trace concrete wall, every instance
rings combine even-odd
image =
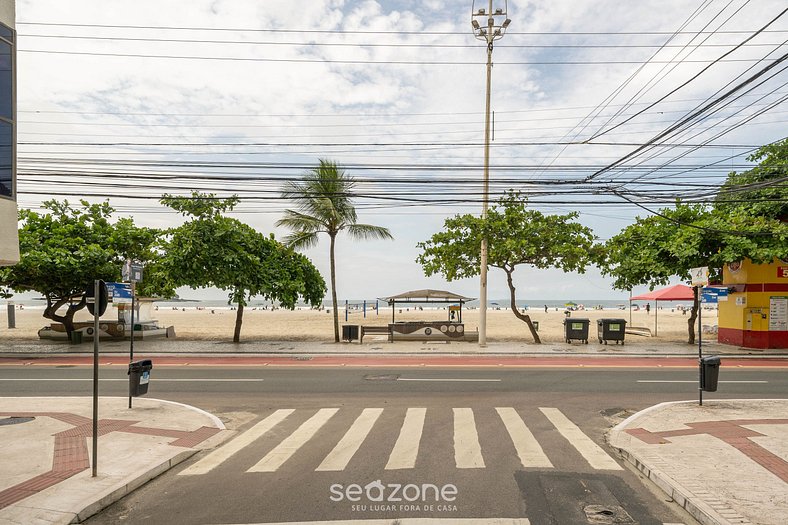
[[[7,265],[16,263],[19,259],[19,251],[17,225],[17,207],[15,201],[5,198],[0,198],[0,265]],[[6,25],[13,28],[15,27],[15,0],[0,0],[0,21]]]

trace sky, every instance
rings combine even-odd
[[[484,129],[486,44],[474,38],[470,14],[488,2],[396,1],[110,0],[17,0],[18,64],[18,205],[35,208],[50,197],[110,201],[121,216],[133,216],[139,225],[167,228],[183,219],[157,203],[161,193],[187,194],[193,189],[242,198],[233,216],[280,240],[289,232],[274,225],[289,203],[278,198],[283,179],[299,177],[322,158],[336,161],[360,181],[356,200],[360,222],[389,227],[394,241],[355,242],[340,236],[337,248],[339,298],[370,299],[422,288],[446,289],[478,298],[478,278],[447,283],[441,276],[426,277],[417,262],[418,244],[442,229],[444,219],[459,213],[481,214]],[[604,241],[640,217],[681,198],[707,200],[729,171],[747,169],[746,155],[756,147],[785,137],[788,76],[775,60],[787,52],[788,17],[780,0],[539,1],[493,2],[512,19],[506,34],[494,45],[491,99],[495,122],[490,164],[492,199],[509,188],[527,193],[530,205],[546,213],[580,212],[579,220]],[[627,298],[592,266],[581,275],[519,267],[514,274],[519,299],[589,300]],[[304,253],[328,277],[328,238]],[[490,299],[509,297],[503,272],[493,269],[488,280]],[[208,290],[180,294],[208,299],[225,298],[224,291]],[[646,144],[652,144],[621,164],[613,164]]]

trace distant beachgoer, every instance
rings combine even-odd
[[[650,312],[650,303],[647,303],[645,310],[646,309],[647,316]]]
[[[544,307],[545,313],[549,312],[548,311],[548,307],[546,304]]]

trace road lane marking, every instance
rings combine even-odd
[[[497,407],[496,409],[508,432],[519,457],[523,467],[549,468],[553,468],[553,465],[547,457],[532,433],[513,407]]]
[[[397,378],[396,381],[412,381],[435,382],[501,382],[501,379],[487,379],[465,378]]]
[[[473,412],[471,408],[454,408],[454,434],[455,462],[457,468],[484,468],[485,466],[481,451]]]
[[[602,470],[624,470],[621,466],[600,447],[595,443],[578,427],[573,423],[559,410],[555,408],[546,408],[540,407],[539,409],[550,421],[555,427],[586,460],[592,468]]]
[[[321,409],[272,450],[261,460],[256,464],[250,468],[247,472],[274,472],[302,446],[314,436],[314,435],[332,416],[338,412],[339,408],[328,408]]]
[[[180,472],[178,475],[200,475],[208,473],[245,447],[264,435],[287,417],[294,412],[294,409],[279,409],[254,425],[223,446],[216,449],[192,465]]]
[[[261,382],[265,380],[261,378],[245,379],[229,379],[207,378],[165,378],[155,377],[151,380],[158,382],[247,382]],[[93,381],[93,378],[0,378],[0,382],[5,381],[13,381],[22,382],[26,381],[33,382],[58,382],[81,381]],[[99,381],[103,382],[107,381],[112,382],[128,382],[129,378],[100,378]]]
[[[389,470],[415,468],[415,465],[420,445],[426,413],[426,408],[408,408],[405,417],[399,436],[392,451],[385,469]]]
[[[698,383],[697,379],[692,380],[637,380],[638,383]],[[766,380],[721,380],[717,383],[730,383],[753,384],[765,384],[769,382]]]
[[[365,408],[336,446],[316,469],[316,471],[341,471],[345,469],[347,465],[364,441],[375,423],[384,410],[381,408]]]

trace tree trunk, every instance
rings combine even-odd
[[[87,298],[83,297],[76,305],[69,304],[71,297],[63,298],[59,298],[53,303],[51,298],[47,296],[47,306],[43,315],[46,318],[64,325],[69,340],[71,340],[71,333],[74,332],[74,324],[73,320],[75,313],[85,307]],[[60,315],[56,313],[60,308],[68,304],[65,315]]]
[[[515,287],[513,284],[512,274],[514,270],[510,270],[503,268],[507,276],[507,282],[510,292],[510,304],[512,311],[516,317],[526,323],[536,344],[541,344],[540,338],[533,324],[529,315],[524,314],[519,311],[516,305],[516,300]]]
[[[330,235],[330,273],[332,296],[333,319],[334,323],[334,331],[335,343],[340,342],[339,331],[338,304],[337,298],[336,287],[335,258],[335,242],[336,234]]]
[[[242,301],[239,301],[237,310],[236,315],[236,319],[233,340],[234,343],[240,343],[240,335],[243,318],[243,312],[244,306]]]
[[[691,310],[691,314],[688,320],[688,344],[695,344],[695,323],[697,319],[698,315],[698,311],[700,306],[698,287],[693,286],[693,305]]]

